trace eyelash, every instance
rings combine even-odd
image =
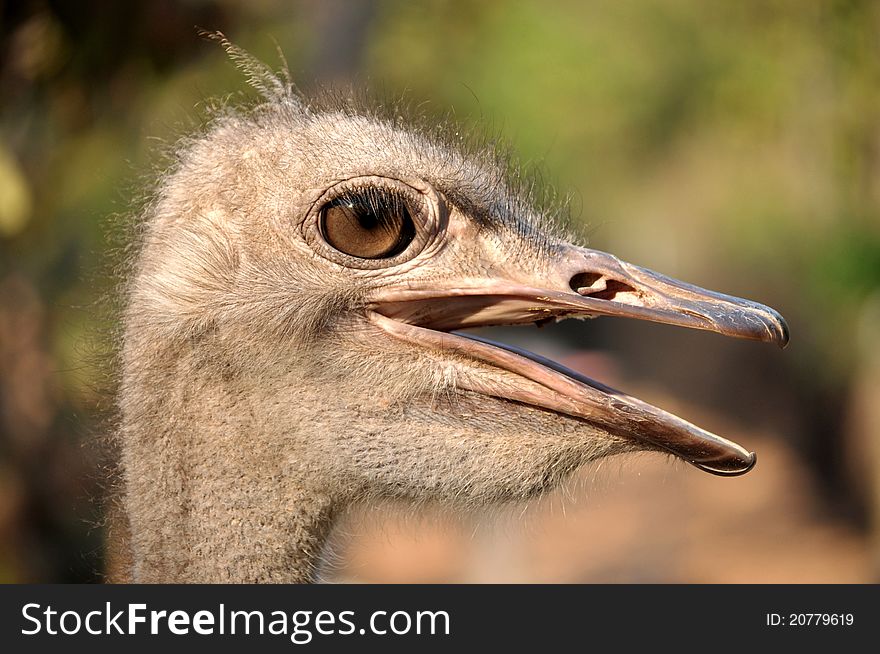
[[[392,214],[402,208],[410,210],[411,200],[401,190],[390,188],[378,188],[374,186],[365,186],[346,189],[325,203],[324,207],[333,204],[341,204],[364,205],[379,216],[385,213]]]

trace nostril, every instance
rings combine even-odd
[[[617,295],[623,293],[629,293],[638,295],[636,289],[630,285],[620,281],[608,278],[601,274],[595,273],[578,273],[571,278],[570,285],[573,290],[583,296],[603,300],[609,301],[617,299]]]
[[[636,289],[628,284],[614,280],[606,280],[605,288],[594,293],[588,293],[589,297],[605,300],[616,300],[618,294],[628,293],[637,294]]]
[[[570,287],[576,292],[580,294],[588,293],[598,281],[602,279],[603,275],[598,273],[583,272],[574,275],[570,281]]]

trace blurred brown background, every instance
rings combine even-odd
[[[339,2],[202,1],[0,1],[0,581],[95,581],[102,571],[100,500],[107,469],[93,444],[112,415],[112,385],[101,353],[111,349],[104,296],[113,289],[112,261],[119,256],[121,226],[144,191],[162,148],[199,122],[206,99],[243,91],[245,83],[217,46],[197,37],[196,28],[217,29],[265,60],[276,62],[274,39],[285,52],[295,80],[306,90],[325,83],[366,85],[392,98],[404,93],[430,114],[452,111],[466,124],[486,123],[507,135],[524,161],[538,163],[563,192],[574,193],[574,219],[584,226],[592,246],[688,281],[773,305],[788,318],[793,337],[788,351],[660,326],[609,320],[508,332],[504,339],[547,353],[758,451],[759,467],[741,479],[718,479],[655,455],[606,462],[583,471],[569,487],[533,505],[452,520],[430,510],[417,517],[389,506],[355,512],[340,530],[324,575],[333,579],[376,581],[528,581],[877,582],[880,553],[880,4],[868,1],[746,0],[730,4],[690,0]]]

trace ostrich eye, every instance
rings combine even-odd
[[[359,194],[346,194],[331,201],[322,208],[320,218],[320,229],[323,237],[332,247],[350,256],[366,259],[390,258],[404,251],[416,236],[416,230],[406,199],[395,193],[386,193],[375,189]]]

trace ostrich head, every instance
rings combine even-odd
[[[249,112],[227,112],[201,136],[187,141],[145,215],[140,249],[127,294],[120,400],[123,465],[135,580],[309,580],[335,515],[349,503],[382,496],[475,505],[527,498],[553,487],[579,466],[600,457],[641,449],[670,453],[706,471],[727,475],[749,471],[756,457],[738,445],[539,356],[456,331],[468,327],[534,323],[571,317],[620,316],[673,324],[785,345],[788,337],[783,318],[766,306],[690,286],[569,241],[497,157],[352,108],[312,109],[285,81],[246,61],[268,98]]]

